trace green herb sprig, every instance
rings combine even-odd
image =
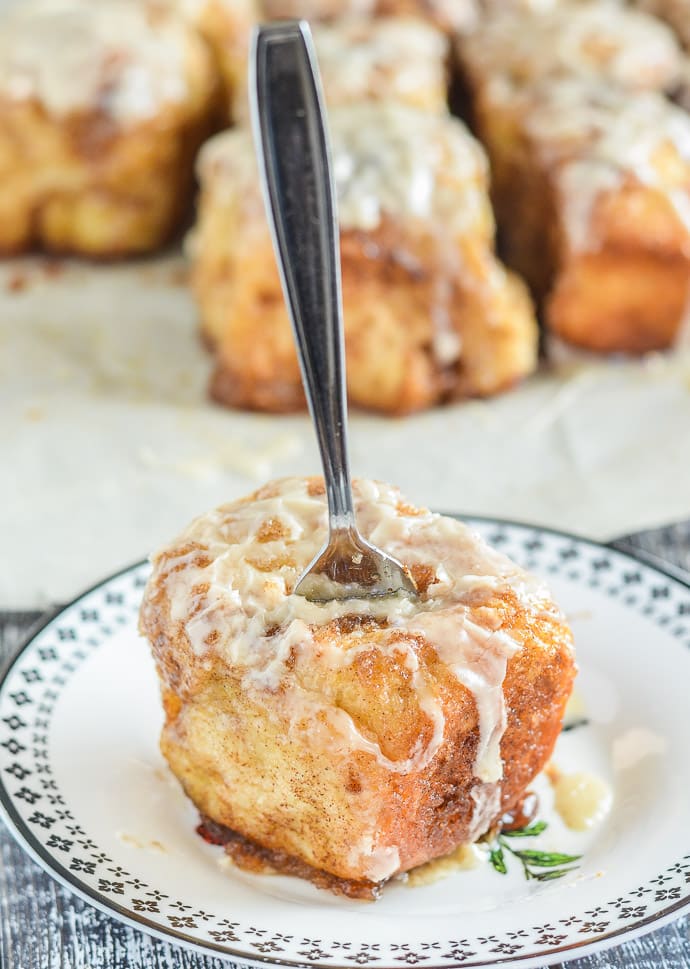
[[[507,874],[506,852],[518,859],[522,866],[525,878],[529,880],[548,881],[561,878],[578,867],[572,863],[579,861],[582,856],[555,852],[545,852],[532,849],[519,849],[512,844],[514,839],[537,836],[547,829],[547,822],[538,821],[524,828],[504,831],[498,834],[490,847],[490,863],[499,874]]]

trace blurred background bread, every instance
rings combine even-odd
[[[492,170],[492,191],[504,257],[530,283],[547,329],[573,345],[594,351],[640,353],[672,347],[684,327],[690,286],[690,118],[665,96],[677,88],[685,66],[682,52],[670,30],[650,16],[608,1],[579,3],[563,2],[547,13],[524,15],[509,11],[490,15],[472,35],[459,39],[458,52],[469,95],[473,123],[488,151]]]
[[[490,394],[513,384],[536,366],[537,330],[524,284],[504,270],[493,253],[493,220],[487,192],[487,166],[483,151],[458,120],[420,112],[400,104],[371,101],[340,106],[329,112],[333,162],[338,193],[349,395],[354,404],[389,413],[405,413],[458,397]],[[201,311],[203,330],[217,357],[213,396],[233,406],[285,412],[305,406],[291,330],[272,253],[249,131],[238,130],[218,136],[203,151],[200,165],[201,197],[199,221],[192,244],[193,283]]]
[[[101,258],[150,252],[171,238],[190,206],[195,151],[214,127],[219,95],[209,50],[195,32],[173,17],[126,0],[101,0],[97,3],[51,0],[28,0],[5,13],[0,33],[0,253],[18,253],[35,247]]]
[[[383,413],[404,414],[449,401],[505,391],[537,368],[534,306],[548,336],[594,352],[642,353],[672,348],[685,332],[689,287],[690,62],[686,51],[685,0],[642,0],[634,5],[607,0],[433,0],[107,0],[23,0],[3,9],[0,36],[0,252],[13,255],[37,248],[101,259],[154,252],[177,237],[196,208],[189,250],[202,334],[215,356],[212,398],[234,407],[281,412],[304,408],[298,371],[258,191],[248,123],[246,70],[252,24],[282,15],[311,17],[336,147],[351,402]],[[193,166],[202,141],[232,122],[235,127],[204,147],[198,162],[200,186],[194,186]],[[459,120],[449,117],[449,102],[481,142],[489,161]]]
[[[326,102],[329,108],[360,101],[400,102],[425,111],[446,114],[450,44],[448,38],[438,29],[419,17],[373,18],[349,16],[330,23],[314,23],[312,30]],[[235,117],[246,123],[248,119],[247,77],[238,87],[237,103],[234,112]]]

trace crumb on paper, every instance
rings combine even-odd
[[[172,285],[179,286],[186,286],[189,282],[189,271],[188,267],[184,265],[176,266],[171,269],[169,275],[169,281]]]
[[[27,289],[29,282],[29,277],[27,272],[23,270],[16,270],[9,275],[6,284],[6,289],[8,292],[17,293],[22,292]]]
[[[63,261],[54,257],[48,257],[43,260],[41,267],[44,277],[50,279],[54,279],[60,277],[65,272],[65,265]]]
[[[44,408],[37,406],[32,406],[27,408],[24,414],[26,420],[33,423],[41,421],[45,419],[46,415]]]

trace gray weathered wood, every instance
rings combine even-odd
[[[130,928],[103,914],[59,886],[24,854],[4,828],[0,827],[0,969],[222,969],[230,963],[198,955],[158,941]],[[605,952],[568,963],[569,969],[690,969],[690,917],[686,917],[642,938],[620,945]],[[690,522],[626,538],[615,544],[630,551],[638,549],[690,571],[690,526]],[[37,613],[0,613],[0,661],[11,655],[31,628],[42,616]]]

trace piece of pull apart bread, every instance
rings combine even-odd
[[[690,116],[669,102],[663,92],[676,84],[684,66],[678,44],[665,26],[647,15],[611,4],[568,4],[529,20],[520,40],[513,37],[516,21],[504,13],[457,44],[472,103],[474,124],[487,149],[492,164],[492,194],[506,261],[527,278],[540,306],[548,329],[572,344],[594,351],[639,353],[671,347],[681,331],[690,294]]]
[[[527,787],[551,755],[575,672],[572,638],[567,623],[543,586],[458,521],[407,504],[395,488],[369,481],[354,482],[356,512],[363,534],[406,565],[416,580],[420,597],[312,603],[290,591],[326,538],[327,510],[321,478],[279,480],[195,520],[178,539],[156,554],[141,610],[140,627],[153,648],[166,716],[160,745],[170,767],[218,840],[240,864],[255,867],[258,860],[346,895],[371,899],[387,879],[478,839],[521,801]]]
[[[329,109],[360,101],[394,101],[437,114],[447,113],[447,101],[449,40],[440,30],[420,18],[409,17],[370,19],[359,16],[348,16],[333,23],[314,23],[312,31],[325,98]],[[233,115],[246,123],[249,115],[246,78],[240,86]]]
[[[632,93],[589,78],[549,79],[505,98],[497,89],[493,108],[484,113],[481,124],[492,159],[494,199],[507,261],[526,276],[541,304],[548,330],[572,344],[593,351],[640,353],[671,347],[682,332],[690,293],[690,117],[656,92]]]
[[[213,129],[218,95],[216,74],[207,45],[184,21],[134,0],[27,0],[4,11],[0,18],[0,253],[22,252],[35,246],[103,258],[150,251],[168,240],[190,203],[196,149]]]
[[[474,31],[458,38],[457,44],[459,59],[474,96],[481,98],[484,87],[505,79],[516,85],[524,85],[559,74],[597,78],[633,90],[660,90],[672,88],[681,69],[682,53],[672,30],[652,16],[623,6],[615,0],[560,0],[550,9],[525,9],[498,1],[485,13]]]
[[[365,101],[333,107],[329,114],[333,167],[338,199],[349,401],[356,405],[392,414],[409,413],[453,398],[489,395],[510,387],[535,368],[538,332],[526,286],[500,264],[493,252],[493,218],[488,198],[488,168],[484,152],[459,121],[392,102]],[[200,154],[201,197],[197,225],[191,240],[192,275],[204,336],[216,354],[216,369],[210,392],[218,400],[232,406],[279,412],[305,408],[299,369],[264,210],[251,135],[246,129],[236,129],[212,138]]]

